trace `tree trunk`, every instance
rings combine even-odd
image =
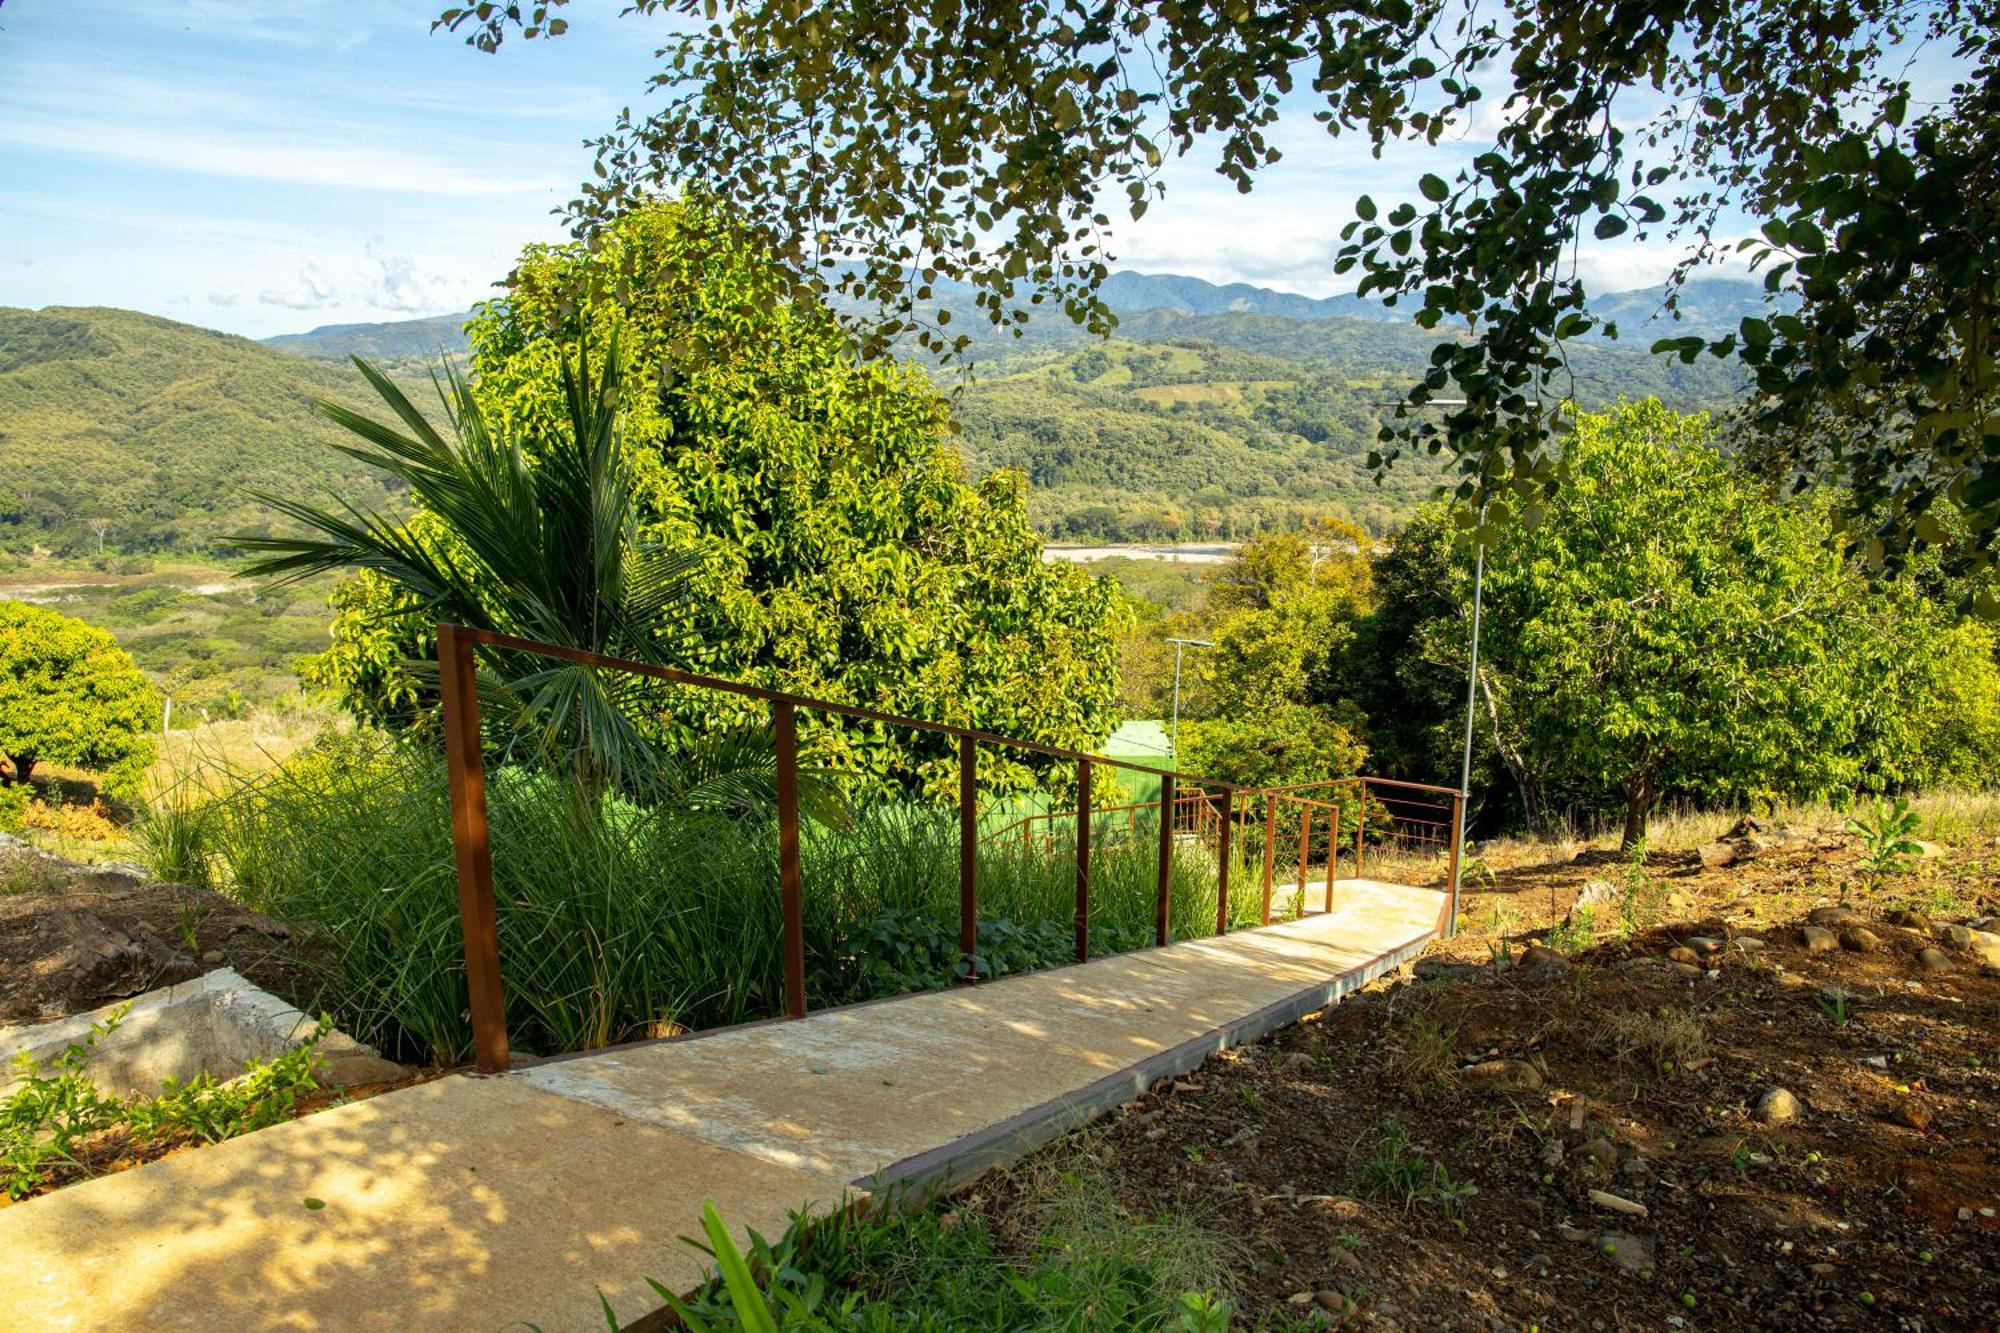
[[[7,779],[8,785],[27,784],[36,762],[33,756],[9,755],[13,766],[12,776]]]
[[[1654,797],[1654,775],[1649,769],[1626,780],[1623,786],[1625,801],[1625,817],[1620,847],[1620,852],[1628,852],[1646,838],[1648,817]]]
[[[1477,677],[1479,687],[1486,704],[1492,742],[1505,767],[1519,789],[1530,834],[1537,838],[1548,838],[1552,833],[1543,792],[1541,770],[1530,766],[1518,750],[1504,739],[1500,724],[1498,702],[1482,668]]]

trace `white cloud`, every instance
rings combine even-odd
[[[452,285],[441,278],[419,274],[415,260],[409,255],[392,250],[381,235],[369,237],[365,245],[365,254],[376,270],[367,277],[364,301],[384,311],[413,314],[435,313],[458,308],[465,303],[451,296]]]
[[[339,304],[339,298],[333,285],[315,265],[309,264],[300,271],[298,284],[284,289],[265,289],[257,297],[260,304],[298,310],[318,309]]]
[[[208,293],[207,300],[211,306],[224,307],[233,307],[239,304],[239,298],[238,294],[215,291]]]

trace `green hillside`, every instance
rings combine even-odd
[[[123,552],[200,551],[214,549],[229,534],[264,527],[269,516],[244,493],[247,487],[301,495],[324,489],[361,503],[394,504],[373,472],[326,447],[342,433],[309,410],[316,395],[362,404],[368,393],[353,369],[302,360],[246,339],[121,309],[51,308],[39,311],[0,308],[0,550],[20,552],[39,547],[86,555],[102,547]]]
[[[1184,317],[1157,310],[1125,320],[1123,334],[1172,338],[1145,342],[1128,336],[1078,349],[1027,350],[991,364],[955,401],[969,464],[977,471],[1014,467],[1030,477],[1031,509],[1042,532],[1056,539],[1146,541],[1177,537],[1238,537],[1321,513],[1337,513],[1384,532],[1430,494],[1446,474],[1429,459],[1400,460],[1379,485],[1365,464],[1389,404],[1428,363],[1433,337],[1413,327],[1349,318],[1307,321],[1253,314]],[[1627,346],[1593,343],[1571,349],[1571,374],[1551,383],[1551,394],[1574,395],[1586,408],[1653,394],[1681,410],[1726,404],[1738,392],[1731,372],[1714,365],[1680,366]]]

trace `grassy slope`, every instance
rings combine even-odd
[[[311,412],[311,399],[322,396],[361,405],[371,396],[352,369],[301,360],[242,338],[123,310],[49,308],[40,312],[0,308],[0,550],[56,545],[80,553],[97,547],[92,521],[106,520],[105,545],[113,550],[209,550],[231,533],[264,527],[270,515],[244,493],[249,487],[302,496],[326,487],[351,500],[379,505],[393,502],[372,471],[326,447],[343,434]]]

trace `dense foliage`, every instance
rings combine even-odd
[[[698,209],[663,203],[635,212],[591,246],[531,247],[514,273],[508,296],[485,307],[473,323],[473,398],[493,434],[526,442],[525,468],[553,467],[547,448],[567,432],[561,364],[580,343],[599,361],[615,346],[624,356],[619,453],[630,470],[635,541],[675,554],[684,578],[670,629],[647,652],[672,665],[1069,747],[1089,747],[1110,730],[1117,607],[1110,589],[1068,566],[1043,564],[1017,477],[1001,472],[969,487],[947,432],[944,405],[920,371],[885,360],[856,363],[830,313],[792,298],[772,263]],[[389,597],[425,591],[403,583],[351,590],[321,673],[378,716],[392,709],[368,693],[395,649],[417,649],[423,620]],[[826,764],[877,782],[944,781],[949,758],[934,742],[805,715],[806,743]],[[683,690],[663,706],[693,736],[733,730],[761,718],[738,698]],[[452,526],[452,516],[423,501],[418,522]]]
[[[0,309],[0,549],[42,547],[75,557],[110,552],[210,551],[230,532],[266,529],[274,515],[245,492],[246,486],[303,496],[326,488],[355,503],[394,504],[394,497],[368,469],[328,448],[340,432],[310,410],[315,397],[355,403],[364,387],[352,370],[308,363],[244,339],[128,311],[52,308],[40,311]]]
[[[1689,334],[1684,355],[1710,350],[1756,372],[1760,462],[1800,485],[1831,477],[1879,527],[1861,544],[1888,555],[1945,541],[1962,562],[1987,565],[2000,516],[2000,424],[1991,307],[2000,288],[1993,132],[2000,106],[2000,26],[1992,0],[1876,0],[1816,7],[1766,0],[1482,6],[1473,0],[1198,5],[1032,0],[998,9],[934,0],[833,8],[760,0],[637,0],[627,11],[662,22],[650,113],[621,115],[574,210],[589,221],[668,183],[719,197],[808,277],[887,307],[878,340],[914,323],[933,346],[960,340],[932,303],[939,283],[971,283],[982,315],[1004,327],[1044,302],[1101,332],[1112,324],[1102,293],[1114,210],[1138,219],[1160,196],[1165,155],[1215,152],[1218,171],[1244,191],[1282,154],[1273,130],[1295,116],[1381,149],[1404,140],[1438,150],[1411,198],[1384,209],[1362,196],[1335,269],[1360,272],[1360,294],[1408,299],[1425,327],[1465,324],[1404,395],[1413,409],[1454,387],[1464,406],[1405,415],[1384,438],[1387,456],[1412,442],[1441,443],[1461,460],[1466,494],[1502,486],[1534,505],[1554,482],[1556,412],[1545,381],[1564,378],[1567,347],[1601,328],[1573,255],[1582,238],[1675,239],[1689,247],[1675,280],[1731,245],[1746,213],[1762,234],[1750,247],[1777,289],[1798,297],[1710,342]],[[511,28],[554,37],[565,0],[451,7],[439,21],[492,50]],[[1444,147],[1476,134],[1479,151],[1454,171]]]
[[[1992,628],[1959,615],[1963,589],[1927,559],[1894,580],[1870,576],[1834,548],[1827,507],[1776,499],[1727,464],[1704,417],[1677,415],[1651,400],[1576,418],[1564,452],[1568,480],[1536,527],[1515,530],[1487,559],[1474,788],[1488,829],[1525,822],[1538,833],[1619,813],[1628,841],[1643,837],[1647,815],[1664,795],[1708,805],[1954,784],[1983,786],[2000,765],[2000,674]],[[1172,654],[1160,646],[1168,634],[1212,638],[1217,647],[1193,656],[1183,697],[1183,765],[1247,781],[1300,781],[1357,769],[1437,783],[1456,779],[1463,728],[1473,551],[1451,510],[1431,506],[1384,543],[1332,522],[1257,538],[1208,576],[1199,601],[1161,589],[1157,574],[1123,655],[1127,709],[1163,716],[1169,706]]]
[[[38,763],[55,763],[105,773],[109,790],[129,794],[152,757],[151,729],[158,716],[158,698],[134,662],[109,633],[43,607],[8,600],[0,603],[0,754],[11,762],[10,782],[27,782]]]
[[[1537,527],[1516,534],[1488,557],[1478,703],[1482,748],[1510,777],[1529,825],[1545,830],[1560,811],[1623,807],[1626,842],[1644,837],[1647,814],[1665,792],[1708,803],[1819,796],[1861,789],[1985,781],[2000,760],[2000,678],[1989,628],[1956,618],[1956,599],[1925,596],[1913,577],[1876,584],[1832,549],[1825,510],[1772,499],[1732,469],[1710,442],[1708,423],[1644,403],[1578,419],[1564,454],[1569,479]],[[1438,772],[1456,742],[1463,700],[1471,561],[1448,516],[1434,510],[1404,531],[1379,565],[1380,607],[1362,628],[1353,669],[1357,703],[1385,724],[1373,734],[1388,756]]]

